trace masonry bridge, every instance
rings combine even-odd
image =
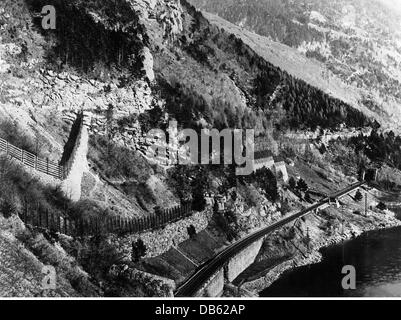
[[[176,290],[175,295],[179,297],[200,296],[220,296],[223,290],[225,281],[232,282],[240,274],[253,263],[262,245],[264,238],[276,230],[294,221],[318,210],[323,209],[339,199],[345,196],[366,184],[366,180],[351,185],[346,188],[324,198],[310,207],[245,237],[237,242],[231,245],[212,258],[196,270],[194,274],[188,279]]]

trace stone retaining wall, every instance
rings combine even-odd
[[[187,228],[192,224],[195,228],[197,233],[205,229],[206,229],[212,216],[212,212],[207,210],[208,211],[194,213],[192,216],[174,223],[168,225],[163,228],[147,232],[141,234],[129,235],[122,237],[112,236],[112,242],[114,242],[116,247],[123,253],[124,257],[127,261],[131,260],[132,242],[137,241],[140,237],[146,246],[147,250],[146,258],[158,256],[168,251],[172,247],[189,239]]]

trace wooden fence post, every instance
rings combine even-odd
[[[106,233],[107,233],[111,232],[109,230],[109,217],[107,217],[104,221],[104,228]]]
[[[32,225],[35,226],[35,223],[38,223],[38,215],[40,215],[40,204],[38,201],[36,205],[36,210],[32,219]]]
[[[89,219],[85,218],[87,219],[84,219],[85,227],[85,235],[91,235],[92,233],[92,222],[90,218]]]
[[[42,228],[42,218],[41,211],[39,211],[38,214],[38,223],[40,228]]]
[[[108,217],[107,220],[107,227],[108,233],[112,233],[112,217]]]
[[[28,205],[27,202],[25,208],[24,213],[24,217],[23,220],[24,218],[24,223],[27,223],[27,219],[28,209]]]
[[[80,228],[80,234],[82,238],[84,231],[83,233],[84,223],[82,218],[81,216],[79,220]]]
[[[87,221],[86,219],[82,219],[83,225],[83,236],[87,234],[88,228]]]
[[[99,219],[101,218],[97,217],[96,216],[95,223],[95,231],[96,235],[100,234],[100,222],[99,224],[100,220]]]
[[[46,215],[46,229],[49,229],[49,213],[47,207],[46,209],[46,213],[45,211]]]
[[[87,224],[88,234],[91,235],[93,234],[93,221],[91,217],[90,217],[88,221],[87,219]]]
[[[146,230],[149,230],[151,227],[151,217],[149,216],[148,215],[147,220]]]
[[[55,212],[53,210],[52,215],[52,228],[55,233],[57,230],[57,220]]]
[[[49,214],[49,230],[52,231],[53,231],[53,227],[54,221],[53,223],[54,219],[53,215],[54,213],[52,212],[50,213]]]

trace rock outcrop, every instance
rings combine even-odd
[[[143,271],[139,270],[133,268],[128,265],[114,265],[110,270],[109,275],[113,278],[117,280],[122,281],[127,284],[131,285],[136,286],[140,285],[145,287],[147,292],[150,297],[174,297],[175,284],[173,280],[147,273]]]

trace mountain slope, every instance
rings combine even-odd
[[[59,294],[113,294],[109,270],[115,264],[127,263],[137,269],[136,253],[140,236],[147,247],[146,258],[156,257],[188,238],[196,226],[198,231],[209,224],[219,242],[231,241],[293,210],[300,209],[319,198],[305,193],[305,183],[327,193],[338,187],[354,182],[359,168],[371,162],[350,143],[340,141],[330,149],[319,138],[332,130],[337,138],[345,131],[355,138],[361,133],[373,131],[384,118],[361,104],[360,92],[342,84],[335,76],[326,76],[327,71],[320,62],[311,62],[294,50],[248,32],[209,14],[203,15],[186,1],[162,0],[5,0],[0,3],[0,137],[12,139],[17,146],[55,161],[60,160],[74,120],[81,110],[89,129],[89,172],[85,173],[82,184],[83,198],[77,203],[70,203],[59,190],[40,183],[21,167],[6,159],[1,162],[0,200],[9,206],[0,207],[5,220],[14,219],[21,223],[16,213],[28,207],[40,209],[40,205],[52,212],[83,218],[104,217],[147,218],[161,210],[193,200],[192,217],[145,233],[128,235],[102,234],[87,238],[66,238],[29,227],[27,236],[20,240],[20,232],[13,237],[13,244],[28,246],[22,260],[29,268],[28,253],[34,251],[36,267],[34,289],[26,294],[40,294],[39,268],[43,262],[74,270],[74,276],[66,280],[66,291]],[[283,169],[288,162],[296,190],[290,191],[281,171],[275,174],[267,168],[248,177],[237,177],[233,165],[178,166],[162,163],[149,153],[150,141],[145,138],[150,129],[166,130],[171,120],[176,120],[180,129],[255,129],[259,156],[275,156]],[[54,30],[43,30],[41,26],[41,10],[44,5],[54,5],[58,15],[58,27]],[[227,218],[207,205],[205,193],[228,199],[229,209]],[[148,282],[138,280],[132,288],[127,288],[127,295],[138,295],[148,292]],[[265,212],[262,218],[256,213],[251,222],[241,213],[259,210],[260,205]],[[7,227],[0,227],[0,239],[9,232]],[[19,268],[14,265],[7,268],[5,274]],[[313,171],[297,169],[312,168],[311,163],[317,163]],[[82,273],[84,282],[75,281]],[[2,240],[2,251],[8,242]],[[382,137],[374,135],[374,143]]]
[[[241,27],[263,36],[291,47],[309,58],[324,63],[329,71],[323,71],[324,77],[330,78],[333,73],[349,86],[347,90],[360,92],[360,103],[383,119],[382,123],[391,122],[390,128],[398,129],[400,95],[401,73],[401,55],[400,10],[395,10],[379,1],[350,0],[322,1],[309,0],[305,1],[272,1],[268,0],[256,1],[238,1],[224,0],[220,1],[204,0],[191,0],[193,4],[202,9],[218,15]],[[307,68],[304,72],[304,78],[308,76],[309,71]],[[399,3],[393,1],[391,5],[399,7]]]

